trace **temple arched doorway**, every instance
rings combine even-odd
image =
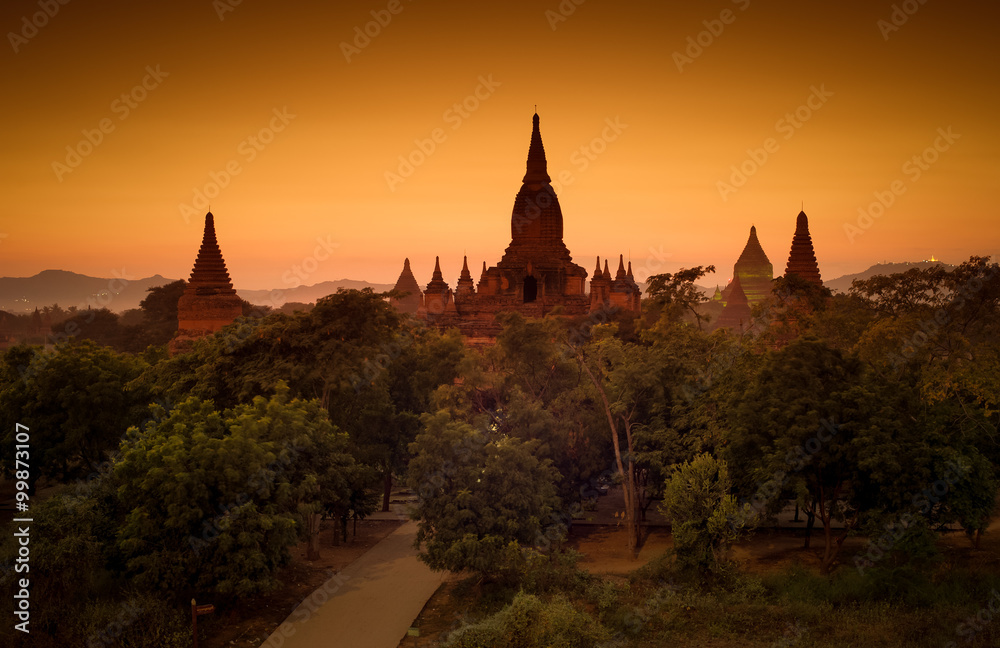
[[[524,303],[530,303],[536,301],[538,290],[537,281],[534,277],[529,275],[525,278],[523,286],[523,299]]]

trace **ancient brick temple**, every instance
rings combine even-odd
[[[755,226],[751,226],[748,240],[740,256],[734,265],[732,281],[721,292],[717,286],[716,292],[704,310],[712,319],[709,326],[713,329],[725,327],[742,332],[749,328],[751,321],[751,306],[764,301],[771,295],[773,275],[773,266],[760,245]]]
[[[795,231],[785,272],[786,277],[791,274],[796,274],[803,279],[822,287],[823,285],[808,226],[808,219],[803,210],[797,216]]]
[[[752,305],[763,301],[771,295],[773,275],[773,267],[767,256],[760,245],[755,226],[751,226],[748,240],[742,253],[734,265],[733,278],[737,278],[747,301]],[[722,292],[721,297],[724,303],[728,302],[733,286],[732,282]]]
[[[178,331],[168,346],[172,354],[188,350],[192,347],[195,340],[216,332],[242,315],[242,302],[233,287],[216,237],[213,213],[206,213],[203,240],[186,287],[178,302]]]
[[[515,199],[511,219],[511,241],[499,262],[490,268],[484,261],[478,282],[474,282],[466,258],[454,291],[443,279],[438,258],[431,280],[423,291],[413,290],[416,284],[407,259],[395,289],[410,296],[392,301],[399,308],[443,328],[457,327],[464,335],[475,340],[488,341],[500,331],[494,317],[500,312],[518,312],[530,317],[542,317],[558,307],[567,316],[583,315],[611,304],[638,315],[640,308],[640,291],[633,277],[630,262],[627,267],[621,255],[616,275],[612,278],[606,259],[602,271],[599,257],[588,295],[586,289],[587,270],[573,262],[569,251],[563,241],[563,215],[549,176],[539,125],[539,117],[535,113],[527,160],[526,171]]]

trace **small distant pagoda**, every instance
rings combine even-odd
[[[729,284],[722,292],[721,299],[724,304],[730,300],[735,279],[739,278],[741,287],[746,299],[751,305],[762,302],[772,294],[773,267],[767,256],[760,245],[755,226],[751,226],[749,237],[744,249],[734,266],[733,274],[734,282]]]
[[[178,332],[169,344],[170,353],[174,354],[189,350],[197,339],[213,334],[242,315],[242,301],[237,295],[230,278],[216,237],[213,214],[209,211],[206,215],[203,240],[190,277],[183,293],[178,302]]]
[[[395,290],[399,292],[401,296],[390,299],[390,303],[399,311],[412,314],[416,314],[422,304],[422,293],[418,284],[411,270],[409,260],[407,257],[404,261],[404,266],[395,286]]]
[[[794,274],[822,288],[823,285],[808,226],[808,219],[803,210],[797,215],[796,227],[785,272],[785,277]]]
[[[732,281],[729,288],[729,296],[713,328],[727,328],[737,333],[742,333],[750,329],[752,324],[752,316],[749,300],[742,287],[740,278],[737,274]]]

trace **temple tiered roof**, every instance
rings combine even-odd
[[[803,210],[797,215],[796,228],[785,273],[786,277],[791,274],[796,274],[800,277],[819,286],[823,285],[808,226],[808,219]]]
[[[203,239],[188,282],[188,287],[185,291],[191,290],[200,295],[225,294],[235,295],[236,293],[228,273],[216,236],[213,214],[209,211],[206,215]]]

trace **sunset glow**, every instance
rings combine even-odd
[[[350,1],[339,3],[225,1],[57,3],[45,14],[39,2],[17,0],[0,9],[8,50],[0,58],[7,98],[2,109],[7,135],[0,170],[2,276],[28,276],[52,267],[97,276],[189,276],[210,202],[222,251],[236,288],[271,288],[345,278],[392,283],[408,256],[418,283],[427,283],[437,255],[446,281],[454,285],[466,253],[471,267],[496,263],[510,239],[511,205],[521,182],[536,104],[551,176],[565,216],[565,241],[577,263],[590,270],[596,258],[629,251],[638,276],[715,263],[714,283],[726,284],[753,224],[777,275],[784,270],[799,210],[804,207],[824,280],[862,270],[877,262],[937,258],[949,264],[1000,250],[996,202],[1000,161],[996,112],[1000,59],[996,55],[997,5],[969,2],[767,3],[748,0],[690,3],[566,1],[488,3]],[[289,272],[313,257],[312,272]]]

